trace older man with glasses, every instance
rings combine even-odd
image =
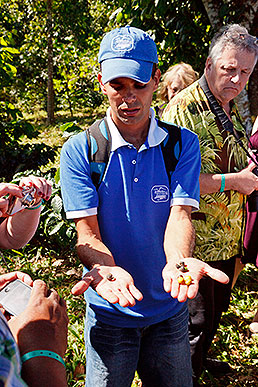
[[[257,38],[250,35],[245,28],[235,23],[222,28],[214,37],[211,43],[205,66],[204,75],[197,81],[179,93],[167,106],[163,115],[163,120],[174,122],[190,129],[198,135],[200,143],[202,162],[200,181],[200,191],[201,195],[200,210],[195,216],[194,222],[197,236],[195,253],[196,257],[204,260],[212,266],[225,272],[230,278],[230,282],[226,285],[221,285],[208,278],[202,278],[197,297],[193,300],[189,300],[190,319],[189,324],[192,360],[194,375],[194,381],[197,385],[204,365],[214,373],[219,371],[225,373],[229,368],[228,364],[220,362],[214,359],[207,359],[207,354],[220,322],[222,312],[228,309],[235,269],[243,254],[242,248],[245,196],[258,189],[258,179],[253,172],[255,164],[251,163],[248,167],[246,153],[240,145],[247,149],[247,142],[244,128],[233,99],[243,90],[256,64],[258,53]]]

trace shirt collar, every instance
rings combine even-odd
[[[148,135],[146,142],[140,147],[139,152],[149,147],[153,147],[159,145],[164,140],[167,135],[167,133],[165,130],[158,126],[157,121],[154,110],[150,107],[150,120],[151,118],[150,125]],[[114,151],[120,147],[129,145],[132,146],[132,144],[128,143],[122,136],[111,118],[111,108],[109,107],[107,111],[107,120],[112,140],[111,151]]]

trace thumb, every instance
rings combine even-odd
[[[255,168],[257,168],[256,164],[252,161],[251,162],[248,166],[247,168],[255,174],[256,174],[254,171]]]
[[[82,280],[75,284],[73,288],[71,289],[71,293],[76,296],[79,295],[83,294],[89,287],[93,279],[85,276]]]
[[[34,281],[33,284],[30,301],[32,301],[35,299],[47,297],[48,289],[46,283],[43,281],[38,279]]]
[[[229,282],[229,278],[225,273],[220,270],[214,268],[210,266],[206,263],[204,268],[205,274],[209,276],[211,278],[221,283],[226,284]]]

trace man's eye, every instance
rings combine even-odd
[[[122,89],[122,86],[120,85],[115,84],[110,86],[116,91],[118,91]]]
[[[142,89],[146,87],[146,85],[144,84],[137,84],[139,83],[135,84],[135,88],[138,89]]]

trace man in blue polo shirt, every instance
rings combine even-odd
[[[110,31],[102,40],[99,55],[101,70],[98,77],[102,91],[108,98],[110,105],[106,117],[111,136],[111,154],[101,183],[97,191],[91,177],[87,137],[85,131],[73,137],[64,144],[61,154],[61,184],[65,210],[68,219],[75,219],[78,235],[77,252],[85,268],[83,280],[76,284],[71,292],[76,295],[84,293],[87,304],[85,333],[86,347],[86,387],[108,386],[129,387],[137,370],[144,386],[191,386],[192,380],[188,333],[188,315],[186,299],[196,296],[199,280],[204,273],[221,282],[227,282],[227,278],[222,272],[212,269],[206,264],[191,257],[194,243],[194,232],[191,222],[191,211],[199,207],[199,187],[200,155],[198,137],[187,129],[181,128],[182,148],[178,162],[170,180],[166,171],[161,145],[167,138],[168,134],[158,123],[151,107],[152,97],[158,86],[160,75],[156,46],[148,34],[134,27],[127,26]],[[185,276],[183,283],[179,285],[179,276]],[[183,260],[187,273],[181,271]],[[186,275],[191,277],[187,286]]]

